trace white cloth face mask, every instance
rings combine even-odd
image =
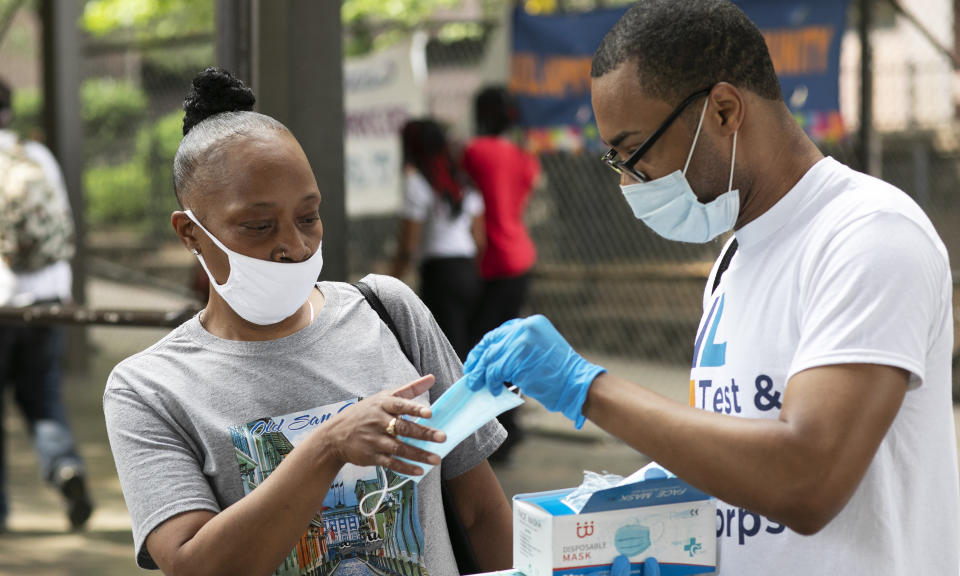
[[[204,227],[189,209],[184,212],[227,256],[230,268],[229,276],[224,284],[218,284],[201,254],[194,252],[208,276],[213,287],[234,311],[244,319],[254,324],[265,326],[275,324],[291,316],[304,305],[315,286],[322,268],[322,241],[312,256],[305,261],[293,263],[276,262],[249,257],[230,250]]]
[[[709,100],[705,104],[687,160],[683,169],[654,180],[621,186],[622,191],[636,218],[641,220],[658,234],[666,239],[692,243],[704,243],[733,228],[739,212],[739,191],[732,189],[733,173],[736,153],[737,133],[733,134],[733,146],[728,191],[706,204],[700,202],[690,186],[685,176],[700,133]]]

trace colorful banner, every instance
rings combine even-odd
[[[760,29],[764,36],[780,81],[783,97],[800,124],[815,141],[836,141],[843,137],[844,129],[839,109],[839,69],[841,41],[846,24],[848,2],[832,0],[811,0],[772,3],[768,0],[733,0]]]
[[[513,15],[511,76],[509,89],[515,96],[526,132],[528,144],[534,152],[557,150],[576,151],[599,141],[590,98],[590,69],[593,54],[605,34],[625,12],[623,8],[599,10],[590,12],[553,15],[528,15],[519,4]]]
[[[529,144],[535,151],[565,150],[574,152],[601,147],[590,101],[590,67],[593,54],[606,33],[625,12],[627,7],[588,12],[553,15],[530,15],[519,6],[514,12],[512,33],[513,43],[510,88],[517,100]],[[835,140],[843,136],[843,127],[839,111],[839,62],[841,41],[846,22],[847,2],[842,0],[805,0],[793,2],[771,2],[767,0],[734,0],[760,28],[766,40],[782,86],[784,98],[802,126],[815,140]]]

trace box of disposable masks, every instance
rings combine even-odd
[[[516,495],[513,499],[514,531],[513,558],[515,568],[527,576],[606,575],[611,573],[611,565],[618,556],[628,557],[632,575],[642,575],[644,561],[651,556],[657,559],[661,576],[672,576],[715,573],[716,561],[715,505],[709,496],[677,478],[661,478],[633,482],[594,492],[577,513],[562,501],[575,489]]]

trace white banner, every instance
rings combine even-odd
[[[402,205],[402,152],[400,142],[400,131],[406,119],[421,116],[427,107],[423,82],[425,70],[424,40],[416,36],[412,40],[362,58],[346,60],[344,65],[346,209],[348,217],[390,214],[398,213]]]

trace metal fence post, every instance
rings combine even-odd
[[[80,97],[81,40],[78,28],[78,22],[82,7],[82,0],[43,0],[40,5],[42,28],[44,123],[47,144],[59,162],[70,199],[74,220],[76,239],[76,253],[72,263],[73,271],[73,298],[81,305],[86,302],[86,237],[84,199],[82,186],[83,140]],[[77,327],[70,332],[67,356],[68,364],[74,369],[85,370],[87,366],[87,341],[85,329]]]
[[[228,70],[248,84],[253,84],[252,69],[252,21],[253,17],[251,0],[216,0],[215,12],[216,26],[216,57],[218,65]]]
[[[859,32],[861,47],[860,121],[859,136],[861,170],[871,175],[880,177],[881,171],[881,163],[873,121],[873,53],[870,32],[872,28],[873,0],[859,0]]]
[[[324,270],[321,278],[331,280],[346,280],[348,275],[347,256],[347,225],[344,174],[344,129],[342,40],[339,2],[306,2],[294,0],[274,0],[254,3],[253,77],[258,99],[258,109],[284,123],[297,138],[312,166],[323,200],[321,211],[324,228]]]

